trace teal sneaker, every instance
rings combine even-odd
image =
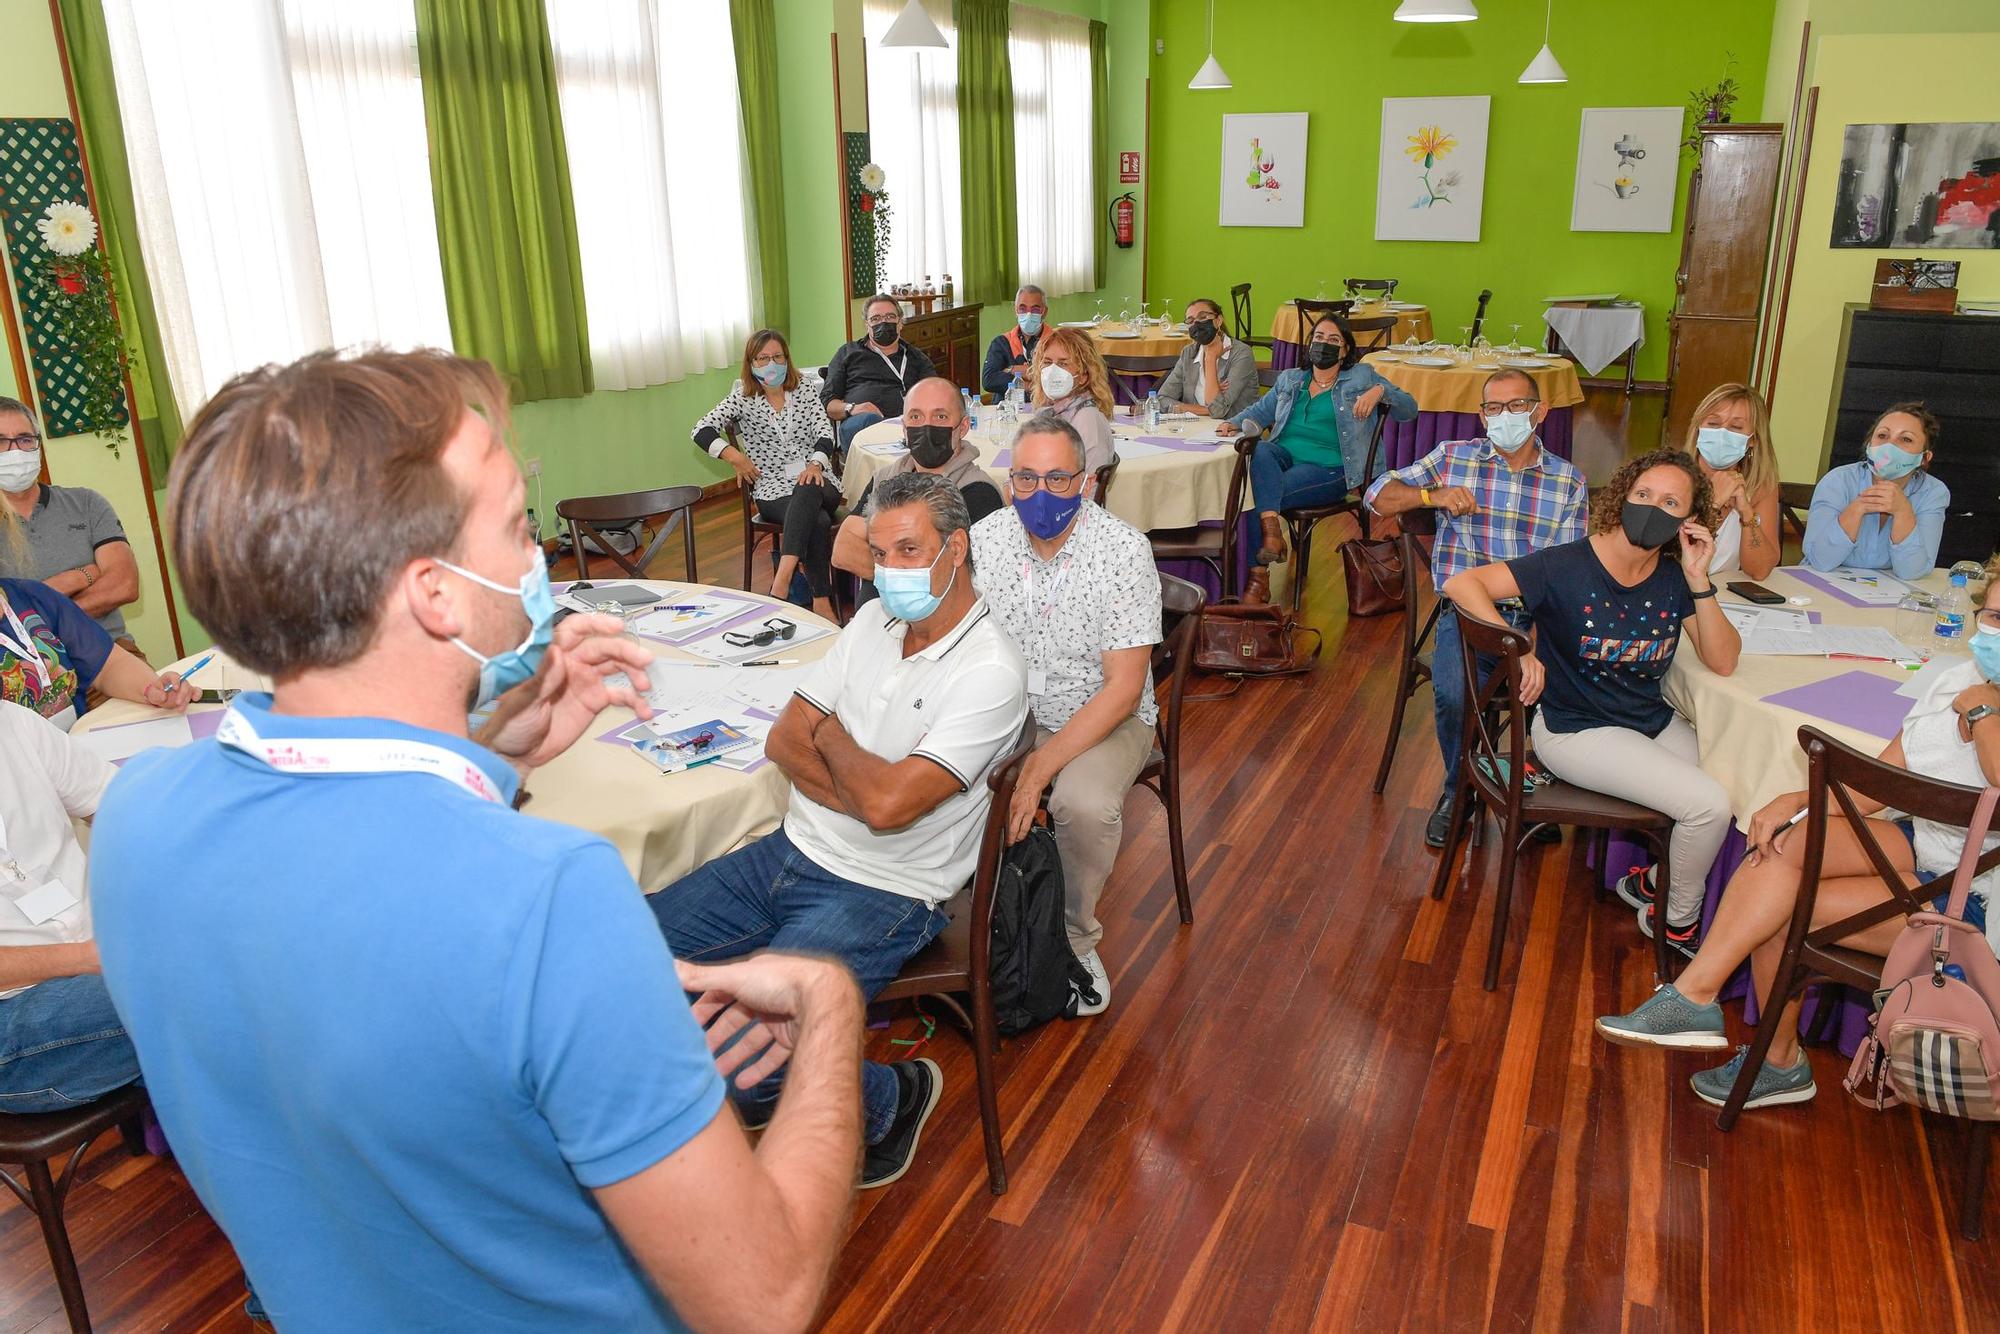
[[[1801,1051],[1795,1064],[1787,1068],[1776,1067],[1766,1060],[1755,1079],[1752,1090],[1744,1105],[1745,1110],[1810,1101],[1816,1096],[1816,1086],[1807,1055]],[[1690,1077],[1691,1087],[1702,1100],[1716,1107],[1724,1106],[1747,1057],[1747,1046],[1737,1046],[1735,1056],[1723,1067],[1699,1072]]]
[[[1720,1050],[1727,1047],[1722,1010],[1718,1004],[1695,1005],[1669,984],[1661,984],[1647,1000],[1627,1015],[1601,1017],[1594,1024],[1599,1035],[1617,1045],[1658,1047],[1679,1050]]]

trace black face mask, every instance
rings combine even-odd
[[[1217,335],[1215,324],[1211,320],[1189,321],[1187,328],[1189,336],[1198,345],[1205,346],[1214,340]]]
[[[1311,366],[1318,369],[1330,369],[1340,364],[1343,356],[1343,348],[1330,343],[1313,343],[1308,346],[1308,361]]]
[[[877,345],[885,347],[896,342],[898,335],[898,327],[896,323],[884,321],[872,324],[870,328],[870,337]]]
[[[932,469],[940,467],[950,459],[956,449],[956,427],[931,424],[904,427],[904,440],[912,460],[919,468]]]
[[[1659,550],[1677,535],[1683,520],[1656,506],[1627,500],[1622,510],[1621,525],[1625,536],[1632,545],[1647,550]]]

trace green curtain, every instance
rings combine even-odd
[[[441,260],[453,343],[460,354],[485,358],[516,384],[520,401],[582,396],[593,388],[579,246],[552,51],[541,0],[416,0],[417,35]]]
[[[773,0],[731,0],[732,33],[737,71],[740,111],[756,249],[753,277],[757,278],[759,318],[766,327],[786,329],[789,318],[789,285],[778,108],[777,35]]]
[[[1018,260],[1012,82],[1008,40],[1008,0],[954,0],[954,21],[957,33],[959,134],[961,158],[962,244],[966,299],[989,302],[1010,301],[1017,284]]]
[[[164,344],[137,231],[137,217],[116,90],[109,41],[100,0],[59,0],[59,11],[82,122],[80,130],[91,173],[100,225],[128,344],[137,343],[132,372],[138,429],[154,486],[164,486],[169,462],[184,432],[171,384]]]
[[[1092,106],[1092,142],[1094,227],[1092,288],[1100,291],[1107,283],[1108,234],[1110,130],[1109,123],[1108,26],[1103,21],[1092,20],[1089,24]]]

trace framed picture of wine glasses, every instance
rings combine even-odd
[[[1219,223],[1223,226],[1304,227],[1308,113],[1228,114],[1222,117]]]
[[[1671,230],[1678,179],[1678,163],[1684,113],[1682,107],[1583,108],[1574,190],[1571,230],[1580,231],[1663,232]]]
[[[1383,99],[1375,233],[1377,240],[1479,241],[1491,98],[1484,96]]]

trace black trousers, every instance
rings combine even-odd
[[[843,499],[839,488],[830,478],[814,484],[801,483],[787,496],[755,501],[761,519],[782,524],[780,552],[797,558],[816,597],[829,597],[831,593],[831,559],[833,544],[833,521]]]

